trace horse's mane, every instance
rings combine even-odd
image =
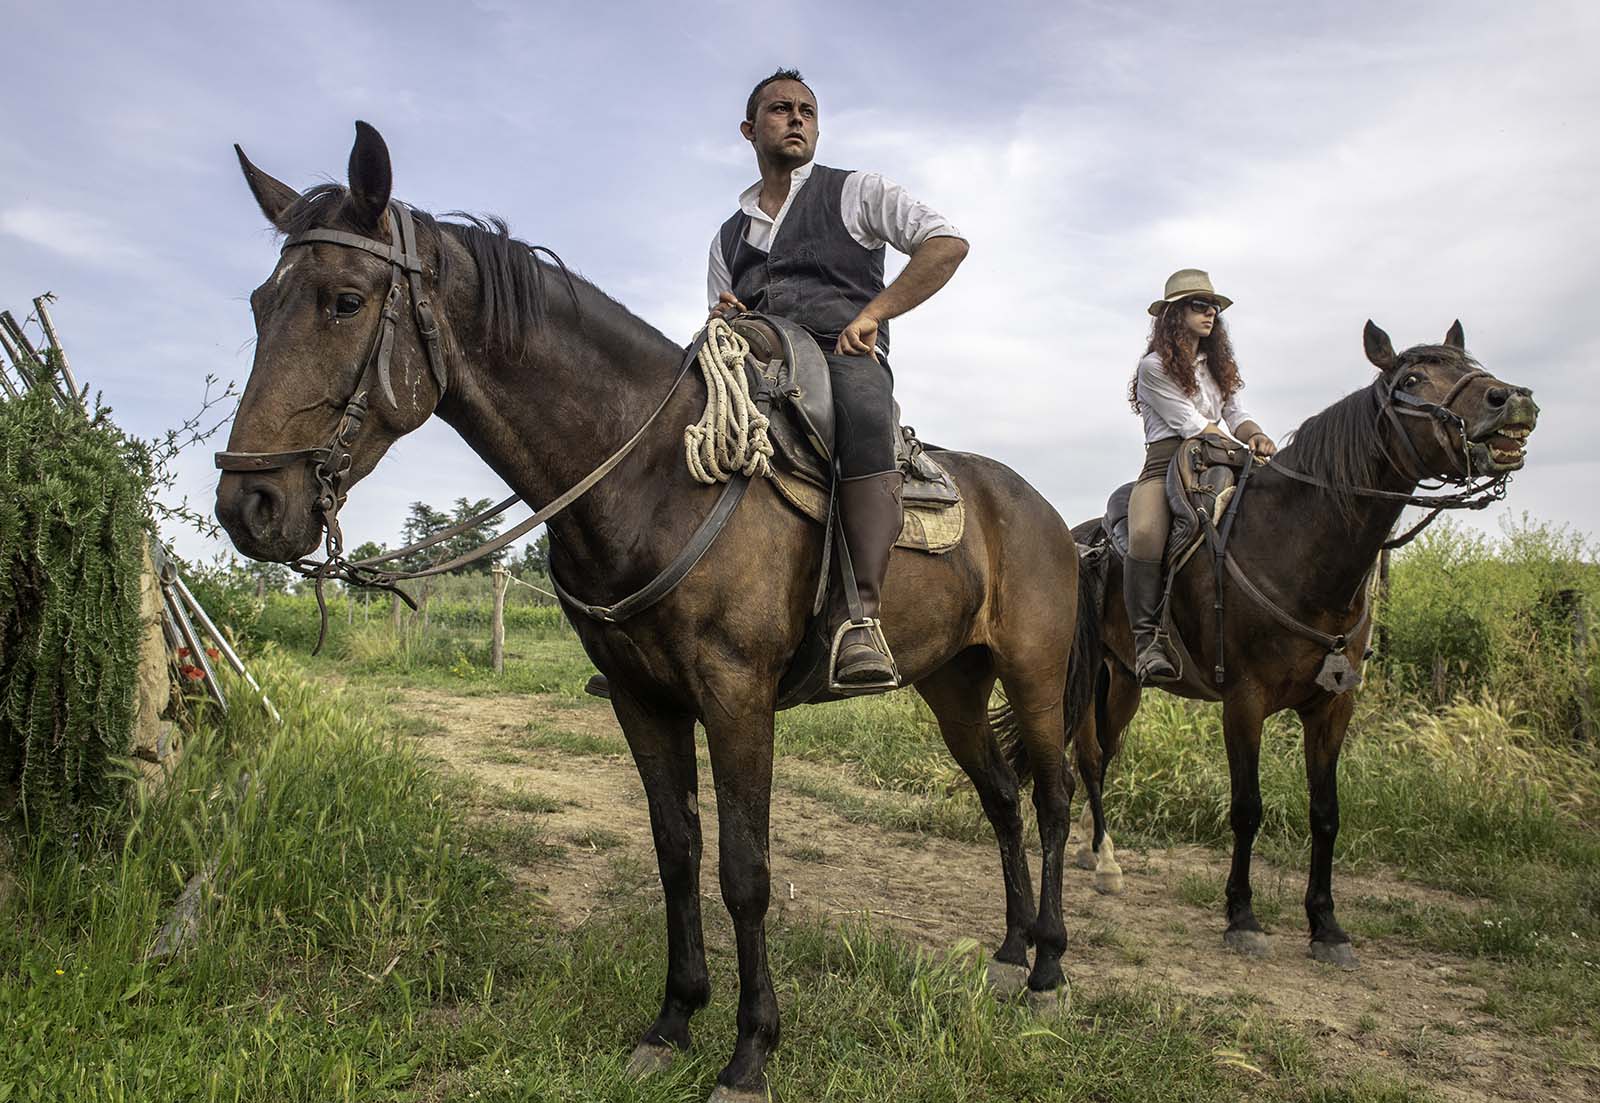
[[[1294,431],[1282,454],[1288,466],[1327,483],[1335,507],[1343,518],[1353,520],[1360,497],[1352,492],[1355,487],[1374,488],[1387,469],[1384,420],[1381,415],[1384,398],[1377,387],[1370,384],[1348,394],[1307,420]],[[1470,369],[1478,364],[1459,349],[1444,345],[1417,345],[1400,353],[1391,371],[1377,378],[1387,381],[1421,363],[1438,363]]]
[[[467,251],[477,270],[480,283],[479,319],[492,350],[518,359],[526,354],[533,335],[543,329],[549,319],[551,292],[563,289],[579,321],[616,314],[664,341],[668,339],[594,284],[571,270],[552,250],[511,237],[506,223],[498,217],[482,218],[458,211],[447,212],[448,222],[412,207],[420,238],[438,247],[444,234],[450,235]],[[278,231],[289,238],[312,228],[340,229],[365,234],[366,228],[356,225],[347,204],[348,188],[328,182],[308,189],[279,217]],[[449,251],[439,247],[439,284],[447,287],[450,277]]]

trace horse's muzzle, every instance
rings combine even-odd
[[[1536,426],[1539,410],[1529,389],[1511,387],[1501,384],[1490,389],[1485,397],[1489,410],[1470,431],[1468,446],[1475,470],[1502,473],[1518,470],[1524,465],[1526,441]]]
[[[321,525],[311,510],[306,496],[287,487],[286,482],[300,481],[294,476],[280,472],[260,473],[224,472],[219,480],[215,515],[237,549],[249,558],[273,562],[292,562],[310,554],[316,549],[321,533]]]

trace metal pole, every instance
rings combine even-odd
[[[215,642],[231,668],[246,681],[250,687],[260,698],[275,722],[282,724],[282,718],[261,687],[249,672],[235,651],[188,588],[183,579],[174,572],[175,584],[179,593],[202,627]]]
[[[79,389],[72,373],[63,347],[58,338],[46,304],[55,297],[48,292],[33,299],[37,317],[54,354],[63,379],[74,402],[79,404]]]
[[[209,694],[225,714],[228,709],[214,670],[211,666],[201,640],[178,595],[173,580],[177,577],[169,562],[160,574],[163,598],[171,611],[186,646],[202,671]]]

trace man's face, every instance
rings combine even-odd
[[[780,166],[798,167],[810,161],[814,155],[818,136],[817,107],[813,96],[803,84],[793,81],[776,81],[762,88],[754,119],[741,123],[741,132],[754,145],[758,158]]]

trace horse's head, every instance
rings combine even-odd
[[[429,230],[419,242],[411,213],[391,201],[391,165],[386,145],[376,130],[360,121],[349,161],[348,188],[325,184],[302,195],[258,169],[235,147],[247,183],[266,218],[287,238],[277,266],[250,298],[258,336],[253,365],[224,453],[220,453],[216,515],[240,552],[261,560],[291,561],[310,554],[345,493],[375,467],[391,443],[428,420],[445,389],[443,342],[434,318],[440,260],[437,236]]]
[[[1524,444],[1536,425],[1538,411],[1530,389],[1503,382],[1465,354],[1462,324],[1455,321],[1440,345],[1418,345],[1396,355],[1387,333],[1368,320],[1364,335],[1366,356],[1382,373],[1375,384],[1398,445],[1391,457],[1407,477],[1458,480],[1502,475],[1520,469],[1525,462]]]

